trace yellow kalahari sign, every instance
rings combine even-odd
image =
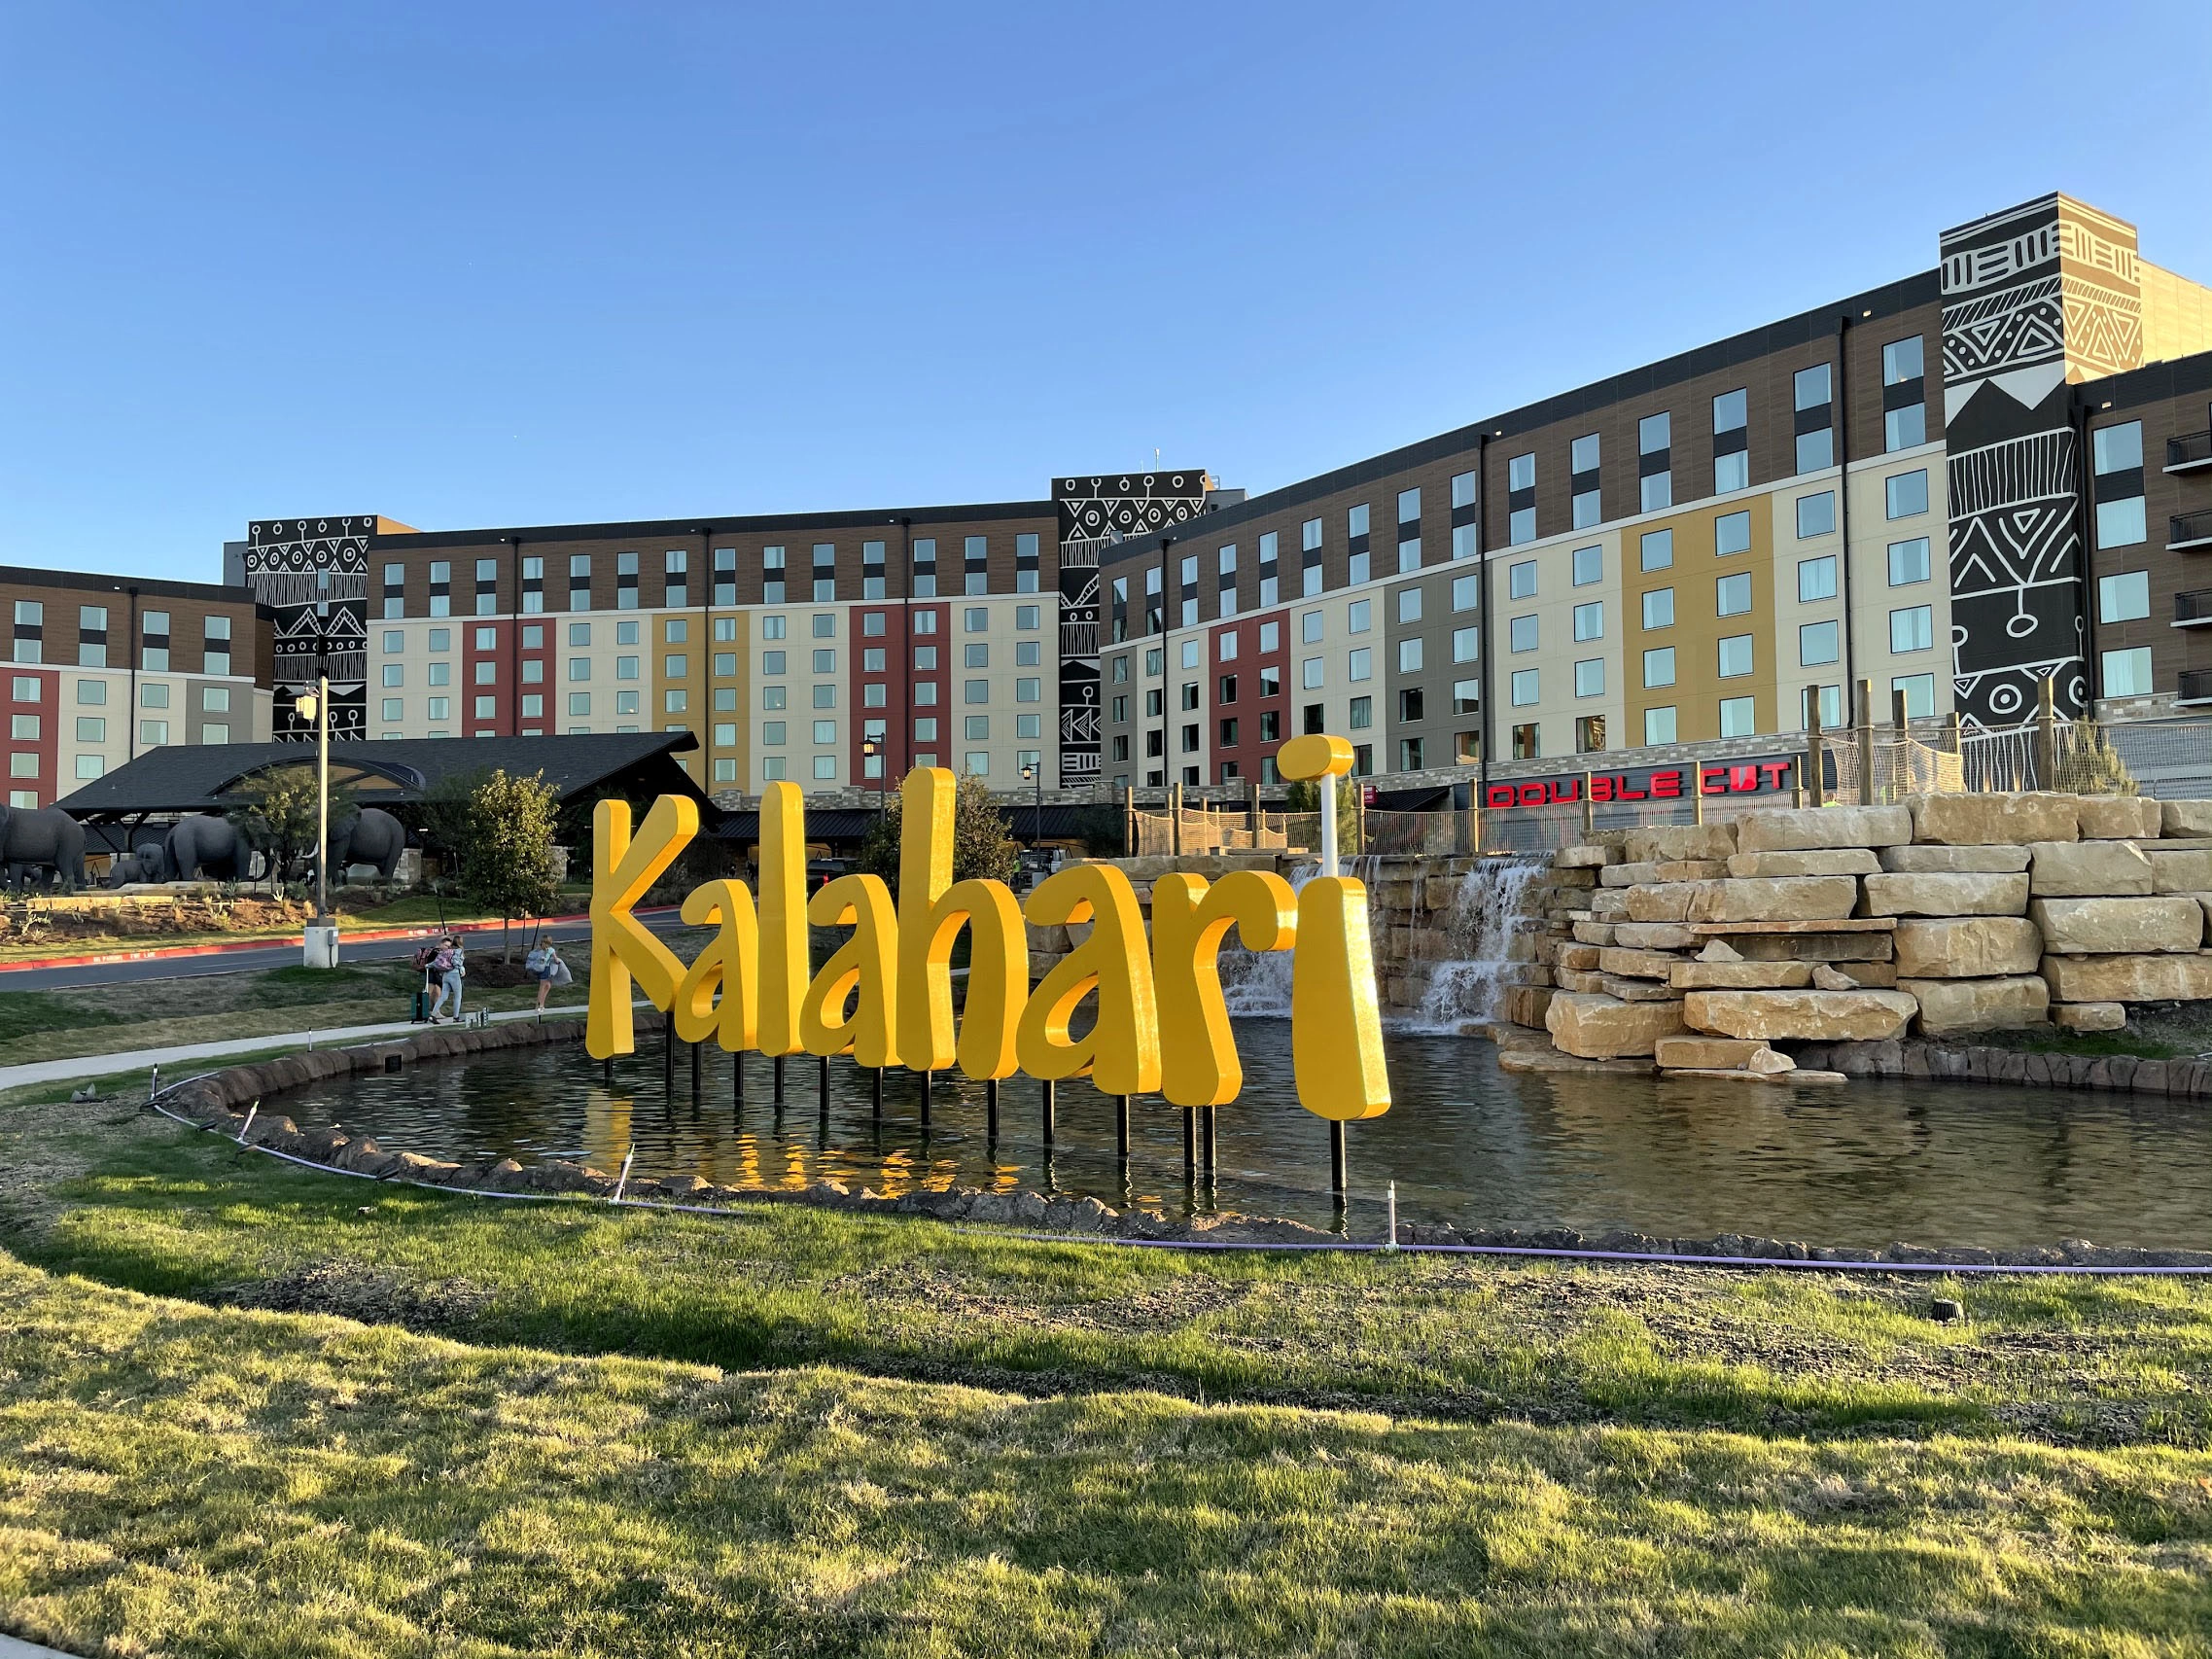
[[[1238,871],[1215,883],[1182,872],[1156,883],[1149,941],[1134,887],[1113,865],[1075,865],[1039,883],[1024,905],[999,881],[951,879],[955,778],[948,769],[922,768],[903,782],[898,899],[875,875],[843,875],[806,898],[804,810],[795,785],[771,783],[762,804],[758,900],[738,881],[709,881],[685,898],[683,920],[717,932],[687,968],[631,911],[698,830],[695,802],[663,795],[634,832],[628,803],[605,800],[595,809],[588,1052],[599,1059],[634,1052],[633,985],[673,1018],[677,1037],[740,1053],[851,1055],[860,1067],[1057,1079],[1088,1075],[1105,1094],[1159,1093],[1183,1109],[1236,1100],[1243,1077],[1218,977],[1217,954],[1232,928],[1249,951],[1292,951],[1292,1050],[1300,1104],[1325,1119],[1379,1116],[1389,1105],[1362,884],[1327,874],[1296,891],[1273,872]],[[1088,935],[1031,989],[1026,925],[1088,924]],[[808,925],[851,930],[827,960],[810,971]],[[955,1020],[951,958],[963,929],[970,941],[965,1006]],[[1091,1002],[1091,1026],[1075,1036],[1075,1014]],[[1316,750],[1315,771],[1338,757]]]

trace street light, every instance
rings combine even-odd
[[[329,683],[326,675],[318,675],[315,691],[296,699],[295,709],[300,717],[316,723],[318,795],[317,890],[317,912],[306,928],[303,942],[303,966],[327,969],[337,967],[337,928],[330,913],[328,893],[329,830]]]
[[[1033,831],[1033,853],[1041,839],[1041,812],[1042,808],[1041,794],[1041,764],[1024,764],[1021,770],[1025,781],[1034,780],[1036,788],[1035,822]]]
[[[884,769],[879,764],[876,774],[879,818],[886,810]],[[873,739],[867,739],[862,742],[863,769],[865,773],[868,760],[879,757],[879,745]]]

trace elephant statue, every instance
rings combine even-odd
[[[380,809],[369,807],[362,809],[351,822],[333,833],[333,879],[342,885],[352,865],[373,865],[380,880],[390,882],[406,843],[406,830],[397,818]]]
[[[184,818],[171,829],[162,848],[162,871],[168,880],[193,880],[204,875],[212,879],[234,881],[245,879],[248,869],[248,849],[234,827],[221,817],[198,816]]]
[[[120,855],[111,860],[107,882],[111,889],[138,883],[157,883],[165,879],[163,848],[158,843],[147,843],[138,847],[130,854]]]
[[[85,883],[85,831],[75,819],[55,808],[31,809],[0,806],[0,866],[4,866],[10,886],[20,887],[33,869],[53,869],[66,890],[74,890]]]

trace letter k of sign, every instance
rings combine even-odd
[[[594,810],[594,880],[590,907],[592,930],[591,980],[585,1044],[593,1058],[605,1059],[634,1051],[632,977],[656,1008],[671,1008],[684,965],[632,915],[632,908],[697,832],[697,804],[688,798],[665,795],[657,799],[634,842],[631,833],[631,809],[625,800],[602,800]]]

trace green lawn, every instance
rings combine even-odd
[[[2197,1280],[1937,1279],[1636,1270],[1429,1257],[1198,1256],[1019,1240],[924,1222],[759,1204],[724,1220],[614,1211],[585,1201],[498,1204],[308,1174],[114,1103],[57,1111],[50,1090],[0,1101],[0,1621],[1,1628],[122,1651],[194,1654],[1416,1654],[2173,1655],[2212,1653],[2212,1288]],[[1963,1297],[1967,1323],[1932,1324],[1930,1295]]]

